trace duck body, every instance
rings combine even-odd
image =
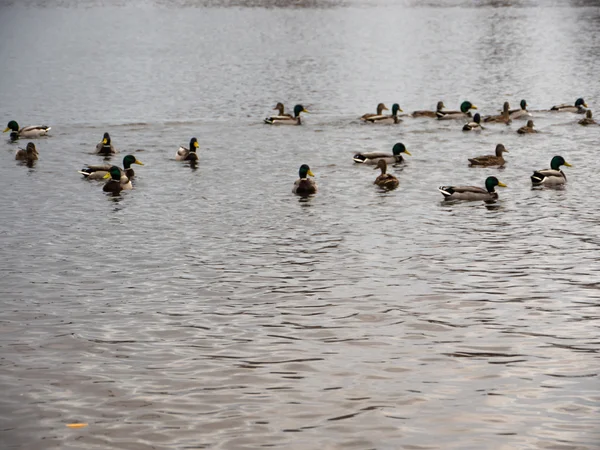
[[[495,191],[495,186],[506,187],[504,183],[500,182],[496,177],[488,177],[485,182],[486,189],[475,186],[441,186],[437,189],[442,193],[445,201],[458,200],[475,201],[479,200],[489,202],[493,202],[498,199],[498,195]]]
[[[538,132],[535,128],[534,130],[534,125],[533,120],[528,120],[527,124],[525,126],[521,127],[517,130],[517,133],[522,134],[536,133]]]
[[[595,120],[593,119],[591,110],[587,110],[586,113],[586,117],[577,122],[579,123],[578,124],[586,126],[589,125],[593,125],[597,124]]]
[[[103,165],[89,165],[82,169],[79,173],[89,180],[102,180],[110,170],[112,166],[111,164],[105,164]],[[121,177],[125,177],[131,180],[136,175],[132,167],[131,169],[131,164],[143,165],[143,163],[138,160],[132,155],[126,155],[123,160],[123,169],[121,169]]]
[[[196,151],[200,147],[197,140],[194,136],[190,141],[189,148],[187,148],[180,146],[176,153],[175,158],[176,161],[198,161],[199,159]]]
[[[583,98],[578,98],[574,104],[564,104],[552,106],[551,111],[562,112],[585,113],[588,106]]]
[[[470,101],[464,101],[460,107],[460,111],[437,111],[436,114],[438,120],[452,120],[463,119],[471,117],[470,109],[477,109],[477,106],[473,105]]]
[[[476,113],[473,118],[473,121],[467,123],[463,126],[462,130],[465,131],[480,131],[484,128],[481,125],[481,118],[479,113]]]
[[[300,115],[301,112],[309,113],[302,105],[296,105],[294,108],[294,116],[286,115],[281,114],[277,116],[272,116],[264,119],[264,124],[277,125],[301,125],[302,123]]]
[[[493,116],[488,116],[484,118],[484,122],[489,123],[503,123],[507,125],[508,125],[513,121],[510,117],[510,112],[509,114],[510,107],[508,102],[505,102],[503,106],[503,110],[502,114]]]
[[[533,186],[557,186],[565,184],[567,180],[566,176],[560,168],[560,166],[564,165],[571,168],[571,164],[567,163],[562,156],[554,156],[551,161],[551,168],[549,169],[536,170],[531,177],[531,179]]]
[[[42,136],[46,136],[51,127],[45,126],[26,126],[20,129],[17,122],[13,120],[9,121],[5,130],[3,131],[6,132],[11,131],[10,135],[10,139],[13,141],[17,140],[20,138],[28,138],[26,139],[38,138]]]
[[[495,151],[495,155],[486,155],[468,159],[471,166],[502,166],[506,163],[502,155],[504,152],[508,153],[508,151],[503,144],[498,144]]]
[[[32,162],[33,161],[38,160],[39,156],[38,152],[34,144],[31,142],[27,144],[26,149],[18,149],[15,154],[15,160],[22,161]]]
[[[96,145],[96,149],[95,153],[99,155],[105,156],[109,156],[117,153],[117,151],[111,142],[111,138],[108,132],[105,132],[102,141]]]
[[[436,109],[435,111],[423,110],[421,110],[413,111],[412,116],[415,117],[428,117],[435,118],[437,117],[437,113],[439,112],[443,114],[443,110],[445,106],[442,100],[437,103]]]
[[[527,103],[525,99],[520,100],[520,108],[511,110],[509,110],[509,115],[512,120],[523,119],[525,119],[532,116],[532,114],[527,111]]]
[[[361,120],[366,121],[369,117],[379,116],[383,115],[383,111],[388,109],[385,105],[384,103],[379,103],[377,106],[376,111],[378,111],[374,114],[372,113],[367,113],[360,117]]]
[[[317,186],[315,181],[307,177],[309,176],[314,177],[314,175],[310,169],[308,165],[304,164],[299,168],[299,178],[295,182],[293,187],[292,192],[293,193],[300,196],[307,196],[316,194],[317,190]]]
[[[393,146],[392,153],[382,152],[374,152],[358,153],[353,156],[353,159],[355,163],[372,165],[377,164],[380,160],[384,160],[388,164],[392,164],[404,162],[404,157],[403,159],[402,152],[408,155],[412,155],[411,154],[402,143],[398,143]]]
[[[374,170],[381,169],[381,174],[375,179],[374,184],[386,190],[391,190],[397,188],[399,184],[399,180],[394,176],[390,174],[386,173],[387,169],[387,164],[385,159],[380,159],[377,164],[377,167],[374,168]]]
[[[399,104],[395,103],[392,107],[392,115],[374,115],[367,118],[363,119],[366,123],[385,124],[397,124],[403,122],[398,116],[398,112],[404,111],[400,108]]]

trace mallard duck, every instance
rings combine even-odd
[[[477,106],[473,105],[470,101],[464,101],[460,107],[460,111],[436,111],[437,119],[442,120],[463,119],[471,116],[470,109],[477,109]]]
[[[571,168],[571,164],[567,163],[562,156],[554,156],[551,161],[551,168],[534,171],[534,173],[531,177],[532,184],[535,186],[539,186],[543,185],[552,186],[561,185],[566,183],[566,175],[560,170],[560,166],[564,165]]]
[[[485,128],[483,128],[480,123],[481,119],[481,118],[479,113],[477,113],[473,116],[473,120],[471,122],[467,123],[462,127],[463,131],[480,131]]]
[[[511,110],[509,112],[510,118],[513,120],[520,119],[524,119],[533,116],[527,110],[527,103],[525,99],[520,100],[520,108]]]
[[[292,192],[297,195],[306,196],[314,194],[317,192],[317,186],[315,181],[307,177],[309,176],[314,177],[313,173],[310,169],[308,165],[304,164],[300,166],[299,173],[299,178],[295,181]]]
[[[502,114],[493,116],[488,116],[484,118],[484,122],[489,123],[504,123],[507,125],[511,123],[512,121],[510,117],[509,110],[510,109],[509,102],[504,102]]]
[[[111,166],[108,172],[104,176],[103,178],[110,178],[103,187],[103,192],[109,192],[113,194],[117,194],[124,190],[128,190],[132,189],[132,185],[130,181],[127,177],[122,175],[121,169],[117,166]]]
[[[277,125],[300,125],[302,124],[300,116],[300,112],[310,113],[301,105],[296,105],[294,108],[294,117],[282,116],[281,115],[277,116],[269,117],[264,119],[264,123],[268,124]]]
[[[582,119],[578,122],[580,125],[584,125],[584,126],[596,124],[596,122],[592,117],[592,112],[591,110],[587,110],[586,113],[586,117]]]
[[[89,165],[80,171],[78,172],[81,174],[88,180],[102,180],[109,171],[112,166],[111,164],[107,164],[103,165]],[[135,156],[131,155],[128,155],[123,158],[123,169],[121,169],[122,176],[126,176],[130,181],[136,175],[132,167],[131,169],[131,164],[144,165],[141,161],[137,160]]]
[[[51,128],[47,126],[27,126],[20,129],[18,123],[13,120],[8,122],[6,129],[3,132],[11,131],[10,135],[10,139],[14,141],[20,138],[28,138],[28,139],[41,137],[46,135]]]
[[[578,98],[573,105],[569,104],[564,104],[552,106],[551,111],[580,113],[584,114],[588,106],[583,98]]]
[[[111,138],[108,132],[105,132],[102,141],[96,145],[96,154],[105,156],[109,156],[113,154],[117,153],[117,151],[111,142]]]
[[[517,130],[517,133],[522,134],[532,133],[536,133],[538,132],[537,130],[533,128],[534,124],[533,120],[528,120],[527,124],[525,126],[521,127]]]
[[[367,113],[363,115],[360,119],[364,121],[369,118],[375,116],[380,116],[382,115],[384,110],[388,110],[384,103],[379,103],[376,108],[377,112],[376,114],[371,113]]]
[[[377,165],[374,170],[380,169],[381,173],[376,179],[373,183],[386,190],[391,190],[397,188],[399,184],[398,179],[393,175],[386,173],[387,169],[387,164],[385,159],[379,159]]]
[[[29,142],[26,147],[26,149],[18,149],[15,154],[15,160],[31,162],[32,161],[38,160],[39,155],[34,143],[33,142]]]
[[[504,183],[500,182],[496,177],[490,176],[485,180],[485,189],[474,186],[441,186],[437,189],[443,194],[445,201],[454,200],[466,200],[470,201],[481,200],[488,202],[493,202],[498,199],[498,195],[495,191],[495,186],[506,187]]]
[[[480,156],[473,158],[468,159],[471,166],[500,166],[504,165],[505,161],[502,155],[504,152],[508,153],[508,151],[503,144],[497,144],[495,151],[495,155],[490,155]]]
[[[398,117],[398,112],[403,112],[398,103],[392,105],[392,115],[377,115],[369,117],[363,120],[367,123],[386,124],[397,124],[403,121]]]
[[[175,157],[176,161],[198,161],[199,158],[196,151],[200,147],[197,140],[194,136],[190,141],[189,145],[189,149],[182,146],[180,146],[176,153]]]
[[[445,108],[443,101],[439,101],[437,104],[436,109],[435,111],[423,110],[413,111],[412,116],[415,117],[433,117],[433,118],[437,117],[437,113],[439,112],[443,113],[443,109]]]
[[[378,164],[379,160],[385,160],[386,162],[391,164],[404,162],[404,159],[402,153],[412,156],[403,143],[396,143],[392,149],[392,153],[380,152],[376,152],[358,153],[353,156],[353,160],[357,163],[368,164]]]
[[[283,103],[279,102],[278,102],[274,108],[272,110],[276,110],[280,113],[276,116],[272,116],[271,118],[290,118],[294,117],[292,115],[288,113],[284,113],[284,108],[285,110]]]

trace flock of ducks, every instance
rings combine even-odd
[[[535,133],[531,112],[527,110],[527,102],[521,99],[520,108],[511,110],[508,102],[504,103],[501,114],[482,117],[477,112],[473,117],[470,112],[478,107],[467,100],[461,103],[459,110],[446,110],[443,101],[438,101],[435,111],[427,110],[415,110],[412,114],[400,115],[403,111],[397,103],[392,104],[391,114],[383,114],[390,110],[382,103],[377,104],[376,113],[367,113],[359,117],[361,121],[368,124],[397,124],[402,122],[402,117],[427,117],[439,120],[468,120],[462,127],[463,131],[479,131],[483,129],[482,123],[499,123],[508,125],[515,119],[528,119],[527,124],[516,131],[520,134]],[[135,175],[132,164],[143,165],[134,155],[126,155],[123,159],[123,168],[111,164],[89,165],[78,172],[89,180],[107,180],[103,187],[104,191],[117,196],[121,191],[132,189],[131,181]],[[411,155],[403,143],[395,143],[391,153],[381,152],[370,152],[358,153],[353,156],[354,162],[358,164],[375,165],[374,169],[382,171],[373,183],[385,190],[392,190],[398,187],[399,181],[394,175],[387,173],[387,164],[398,164],[404,162],[404,155]],[[445,200],[482,200],[486,202],[494,202],[499,198],[494,188],[507,186],[495,177],[491,176],[484,181],[485,188],[474,186],[442,186],[438,188]],[[533,186],[557,186],[565,184],[567,179],[560,166],[572,166],[561,156],[553,156],[549,169],[536,170],[531,177]],[[293,115],[285,113],[285,107],[281,102],[272,109],[279,113],[264,119],[264,123],[271,125],[302,125],[300,113],[309,113],[301,104],[295,106]],[[21,138],[31,139],[46,136],[52,127],[45,126],[28,126],[20,128],[16,121],[10,120],[4,132],[10,132],[10,141],[16,141]],[[292,193],[302,196],[309,196],[317,193],[317,185],[313,173],[307,164],[302,164],[299,170],[299,177],[294,183]],[[580,113],[586,116],[577,123],[583,125],[597,125],[583,98],[579,98],[572,104],[563,104],[554,106],[547,111]],[[503,166],[505,162],[503,154],[508,152],[504,145],[498,144],[494,155],[486,155],[468,159],[471,166]],[[180,146],[175,155],[176,161],[188,161],[194,165],[199,159],[197,152],[199,145],[197,139],[192,137],[188,148]],[[18,149],[15,154],[15,160],[23,161],[30,165],[39,158],[39,154],[33,142],[29,142],[25,149]],[[109,133],[104,133],[102,141],[96,145],[96,154],[107,158],[118,152],[112,144]]]
[[[505,101],[501,114],[482,117],[479,113],[472,115],[470,110],[476,110],[477,106],[468,101],[463,101],[458,110],[447,110],[442,100],[438,102],[435,110],[419,110],[407,115],[398,115],[403,111],[397,103],[392,105],[391,114],[384,114],[388,109],[383,102],[378,104],[375,113],[366,113],[359,118],[362,122],[372,124],[397,124],[402,122],[402,117],[428,117],[440,120],[468,120],[462,127],[462,131],[479,131],[483,129],[482,123],[497,123],[509,125],[513,120],[528,119],[526,125],[519,128],[516,133],[523,134],[536,133],[531,113],[527,108],[527,102],[523,99],[517,109],[510,109],[510,104]],[[378,152],[358,153],[353,156],[354,163],[373,165],[382,172],[373,183],[385,190],[391,190],[398,187],[399,181],[394,175],[387,173],[387,165],[405,162],[402,154],[411,155],[403,143],[396,143],[392,149],[392,153]],[[442,186],[438,188],[445,200],[482,200],[486,202],[493,202],[499,199],[495,187],[507,187],[495,177],[491,176],[484,181],[485,188],[474,186]],[[561,156],[554,156],[551,161],[549,169],[536,170],[531,177],[532,186],[559,186],[565,184],[567,179],[560,166],[572,166]],[[302,125],[300,113],[309,113],[301,104],[294,106],[294,115],[286,114],[283,103],[278,103],[273,109],[278,111],[278,115],[265,118],[264,123],[271,125]],[[317,194],[317,183],[309,177],[314,177],[309,165],[303,164],[299,170],[299,178],[295,181],[292,192],[298,195],[307,196]],[[583,98],[579,98],[572,104],[563,104],[554,106],[547,111],[580,113],[586,116],[577,123],[583,125],[597,125]],[[469,158],[470,166],[503,166],[505,161],[502,153],[509,153],[503,144],[498,144],[494,155],[487,155]]]

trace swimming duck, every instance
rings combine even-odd
[[[286,118],[290,118],[294,117],[292,115],[288,113],[284,113],[284,107],[283,103],[279,102],[278,102],[274,108],[273,109],[273,110],[277,110],[279,112],[278,116],[272,116],[273,119],[273,117]]]
[[[47,135],[47,134],[51,127],[45,126],[27,126],[20,129],[18,123],[13,120],[8,122],[6,129],[3,132],[11,131],[10,135],[10,139],[14,141],[20,138],[36,138]]]
[[[294,108],[294,117],[282,116],[281,115],[277,116],[269,117],[264,119],[264,123],[268,124],[277,125],[301,125],[301,121],[300,114],[302,112],[309,113],[302,105],[296,105]]]
[[[566,177],[560,168],[561,164],[571,168],[571,164],[567,163],[562,156],[554,156],[551,161],[551,168],[534,171],[534,173],[531,177],[531,179],[533,186],[539,186],[543,185],[552,186],[561,185],[566,183]]]
[[[386,190],[391,190],[397,188],[399,184],[398,179],[393,175],[386,173],[387,169],[387,164],[385,159],[379,159],[377,165],[374,170],[380,169],[381,173],[376,179],[373,183]]]
[[[471,116],[470,109],[477,109],[477,106],[473,105],[470,101],[464,101],[460,107],[460,111],[436,111],[437,119],[442,120],[463,119]]]
[[[510,107],[508,102],[504,102],[502,114],[493,116],[488,116],[484,118],[484,122],[493,123],[504,123],[507,125],[511,123],[512,121],[510,117],[509,110]]]
[[[306,196],[314,194],[317,192],[317,186],[315,181],[307,177],[309,176],[314,177],[313,173],[310,169],[308,165],[304,164],[300,166],[299,173],[299,178],[295,181],[292,192],[297,195]]]
[[[367,113],[363,115],[360,119],[364,121],[365,120],[371,117],[376,116],[380,116],[382,115],[384,110],[388,110],[384,103],[379,103],[376,108],[377,112],[376,114],[371,113]]]
[[[587,110],[586,113],[586,117],[582,119],[578,122],[581,125],[591,125],[596,124],[596,122],[592,117],[592,112],[591,110]]]
[[[525,99],[520,100],[520,108],[511,110],[510,109],[509,113],[511,120],[522,119],[533,116],[527,110],[527,103]]]
[[[109,171],[112,166],[111,164],[106,164],[102,165],[89,165],[80,171],[78,172],[81,174],[88,180],[102,180]],[[128,155],[123,158],[123,165],[124,169],[121,169],[122,177],[124,176],[131,180],[136,175],[132,167],[131,169],[131,164],[144,165],[141,161],[137,160],[135,156],[131,155]]]
[[[488,202],[493,202],[498,199],[498,195],[495,191],[495,186],[506,187],[504,183],[500,182],[496,177],[490,176],[485,180],[485,189],[474,186],[441,186],[437,189],[443,194],[445,201],[454,200],[466,200],[470,201],[481,200]]]
[[[117,166],[111,166],[110,170],[105,174],[103,178],[110,178],[103,187],[103,192],[109,192],[113,194],[119,194],[123,190],[128,190],[132,189],[132,185],[130,181],[127,177],[122,175],[121,169]]]
[[[180,146],[176,153],[175,157],[176,161],[198,161],[199,158],[196,151],[199,147],[199,145],[197,140],[194,136],[190,141],[189,145],[189,149],[182,146]]]
[[[105,132],[102,141],[96,145],[96,154],[105,156],[109,156],[113,154],[117,153],[117,151],[111,143],[111,138],[108,132]]]
[[[481,119],[481,118],[479,113],[477,113],[473,116],[473,120],[463,126],[463,131],[480,131],[485,128],[483,128],[480,123]]]
[[[403,143],[396,143],[392,149],[392,153],[380,152],[375,152],[357,153],[353,157],[354,162],[358,163],[367,164],[378,164],[379,160],[385,160],[388,164],[400,163],[404,161],[402,153],[412,156]]]
[[[508,153],[508,151],[503,144],[497,144],[495,151],[495,155],[490,155],[480,156],[473,158],[468,159],[471,166],[500,166],[504,165],[505,161],[502,155],[504,152]]]
[[[517,130],[517,133],[522,134],[533,133],[537,133],[538,131],[532,127],[534,127],[534,125],[533,120],[528,120],[527,124],[525,126],[521,127]]]
[[[39,155],[35,146],[34,142],[29,142],[26,147],[26,149],[18,149],[15,154],[15,160],[25,161],[30,162],[38,160]]]
[[[568,104],[564,104],[552,106],[551,111],[581,113],[585,113],[586,109],[588,106],[583,98],[578,98],[573,105]]]
[[[398,112],[403,112],[398,103],[392,105],[392,115],[375,115],[362,120],[368,123],[387,124],[397,124],[403,121],[398,117]]]
[[[413,111],[412,116],[415,117],[433,117],[433,118],[437,117],[437,113],[439,112],[443,113],[443,109],[445,108],[443,101],[439,101],[437,104],[436,109],[435,111],[423,110]]]

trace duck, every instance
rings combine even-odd
[[[283,103],[280,102],[279,101],[273,109],[278,111],[278,116],[271,116],[274,117],[286,118],[290,118],[294,117],[292,115],[288,113],[284,113],[284,108],[285,110]]]
[[[509,102],[504,102],[502,114],[493,116],[488,116],[484,118],[484,122],[489,123],[504,123],[507,125],[511,123],[512,121],[509,113],[510,107]]]
[[[384,110],[388,110],[384,103],[379,103],[376,108],[377,112],[376,114],[371,113],[367,113],[360,117],[360,119],[364,121],[369,118],[375,116],[380,116],[382,115]]]
[[[517,131],[517,133],[522,134],[534,133],[538,133],[538,131],[537,130],[533,128],[534,124],[533,120],[528,120],[526,125],[522,127],[520,127]]]
[[[283,115],[269,117],[264,119],[264,123],[274,125],[300,125],[302,124],[300,116],[300,112],[310,113],[301,105],[299,104],[294,107],[294,117]]]
[[[109,178],[103,187],[103,191],[112,193],[114,195],[119,194],[123,190],[128,190],[132,189],[132,185],[130,181],[127,177],[122,175],[121,169],[117,166],[111,166],[110,170],[102,177],[106,179]]]
[[[512,120],[520,119],[524,119],[533,115],[527,111],[527,103],[525,99],[520,100],[520,108],[516,109],[509,110],[509,115]]]
[[[573,105],[569,104],[564,104],[552,106],[551,111],[581,113],[585,113],[586,109],[588,106],[583,98],[578,98]]]
[[[353,156],[354,163],[367,164],[369,165],[374,164],[378,164],[379,160],[385,160],[387,163],[392,164],[404,162],[404,157],[403,159],[402,153],[412,156],[403,143],[397,143],[393,146],[392,153],[380,152],[374,152],[358,153]]]
[[[111,142],[111,138],[108,132],[105,132],[102,141],[96,145],[96,154],[100,155],[109,156],[117,153],[117,151]]]
[[[547,169],[536,170],[531,177],[531,179],[533,186],[556,186],[565,184],[567,180],[565,175],[559,167],[563,165],[569,167],[573,167],[561,156],[554,156],[552,159],[550,164],[551,168]]]
[[[46,136],[51,127],[45,126],[26,126],[20,129],[17,122],[13,120],[8,122],[6,129],[3,132],[11,131],[10,136],[10,140],[15,141],[21,138],[38,138],[42,136]]]
[[[109,171],[112,166],[111,164],[106,164],[102,165],[89,165],[77,173],[82,174],[87,180],[102,180]],[[123,159],[123,169],[121,169],[121,174],[131,180],[135,176],[135,172],[131,166],[132,164],[145,165],[133,155],[126,155]]]
[[[469,201],[482,200],[486,202],[493,202],[498,199],[498,195],[495,191],[495,186],[505,187],[507,186],[492,175],[485,180],[485,189],[475,186],[441,186],[437,189],[444,195],[444,200],[448,201],[453,200],[465,200]]]
[[[508,151],[503,144],[497,144],[495,151],[495,155],[490,155],[480,156],[473,158],[468,159],[471,166],[500,166],[504,165],[505,161],[503,157],[503,153],[508,153]]]
[[[199,147],[198,140],[194,137],[192,137],[189,144],[189,149],[182,146],[180,146],[176,153],[175,157],[176,161],[198,161],[199,158],[196,151]]]
[[[399,184],[399,180],[393,175],[386,173],[387,169],[387,164],[385,159],[379,159],[377,165],[374,170],[381,169],[381,173],[375,180],[373,183],[386,190],[391,190],[397,188]]]
[[[363,120],[368,123],[387,124],[395,124],[403,122],[398,116],[398,112],[403,112],[399,104],[395,103],[392,106],[392,115],[374,115]]]
[[[33,142],[29,142],[26,147],[26,149],[18,149],[15,154],[15,160],[31,162],[37,160],[38,160],[39,156],[38,152]]]
[[[307,164],[302,164],[299,169],[299,179],[296,180],[293,187],[292,193],[302,196],[306,196],[316,194],[317,190],[317,185],[315,181],[307,177],[309,176],[314,177],[314,175],[310,168]]]
[[[442,120],[463,119],[471,116],[470,109],[477,109],[477,106],[468,101],[464,101],[460,106],[460,111],[437,111],[436,114],[438,120]]]
[[[473,116],[473,120],[470,122],[465,124],[462,129],[464,131],[480,131],[485,128],[483,128],[480,123],[481,122],[481,118],[479,113],[477,113]]]
[[[578,122],[580,125],[584,125],[584,126],[596,124],[596,122],[592,117],[592,112],[591,110],[587,110],[586,113],[586,117],[582,119]]]
[[[443,113],[443,109],[445,108],[443,101],[438,101],[435,111],[423,110],[421,110],[413,111],[412,116],[415,117],[430,117],[435,118],[437,117],[437,113],[439,112]]]

